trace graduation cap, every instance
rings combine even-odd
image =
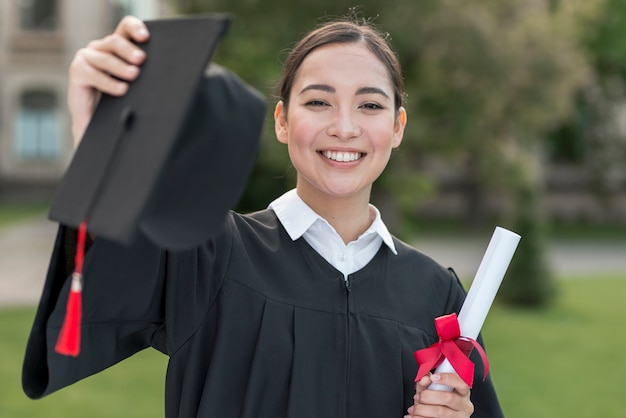
[[[130,243],[138,234],[142,234],[162,248],[178,250],[195,246],[209,239],[223,221],[228,210],[236,204],[252,169],[265,115],[265,103],[263,97],[233,74],[209,61],[230,20],[228,15],[214,15],[146,21],[151,39],[139,45],[147,55],[140,74],[123,97],[103,95],[54,199],[49,215],[50,219],[79,229],[75,269],[65,323],[56,349],[63,354],[78,355],[80,336],[73,335],[80,329],[80,296],[82,289],[82,259],[86,229],[95,235],[123,243]]]

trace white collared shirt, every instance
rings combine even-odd
[[[383,242],[390,248],[393,253],[397,254],[391,235],[382,220],[378,209],[370,204],[375,214],[375,218],[369,228],[354,241],[350,242],[346,245],[333,227],[324,219],[310,208],[298,195],[295,188],[273,201],[269,206],[276,214],[279,220],[293,241],[301,237],[327,261],[338,270],[342,272],[345,279],[349,275],[361,269],[371,261],[378,251]]]

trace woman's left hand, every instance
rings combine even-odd
[[[408,409],[408,413],[404,418],[466,418],[471,416],[474,411],[474,407],[470,399],[470,388],[459,376],[453,373],[443,373],[424,376],[416,385],[416,393],[414,397],[414,405]],[[435,383],[447,386],[455,389],[451,392],[434,390],[429,390],[428,387],[431,383]]]

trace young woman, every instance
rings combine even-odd
[[[190,251],[167,252],[140,238],[130,249],[96,237],[84,264],[91,288],[86,288],[82,354],[76,359],[65,359],[52,352],[66,306],[56,291],[43,302],[29,344],[42,346],[28,349],[23,384],[28,395],[37,398],[99,371],[150,345],[170,356],[166,387],[166,417],[175,417],[441,417],[502,417],[492,383],[478,378],[472,391],[456,374],[434,374],[414,383],[417,367],[412,353],[437,341],[433,318],[459,310],[465,294],[455,274],[392,236],[386,228],[377,209],[369,203],[371,187],[402,140],[407,117],[403,104],[402,76],[398,60],[383,36],[370,25],[358,22],[340,21],[326,24],[306,35],[294,48],[285,63],[274,114],[277,139],[286,145],[297,174],[297,187],[271,203],[268,209],[247,216],[229,212],[219,233],[206,244]],[[91,43],[77,53],[70,69],[69,101],[76,144],[81,139],[101,92],[123,96],[140,71],[146,55],[131,42],[145,42],[150,35],[140,20],[125,17],[112,35]],[[49,286],[58,289],[65,283],[63,230],[58,241],[48,277]],[[453,392],[427,390],[432,381],[452,387]],[[476,375],[483,372],[478,362]]]

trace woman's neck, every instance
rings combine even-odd
[[[338,198],[330,196],[317,192],[305,192],[298,188],[298,194],[302,200],[318,214],[326,220],[337,232],[345,244],[355,240],[370,227],[375,217],[374,211],[370,209],[369,200],[369,194],[365,193],[358,195]]]

